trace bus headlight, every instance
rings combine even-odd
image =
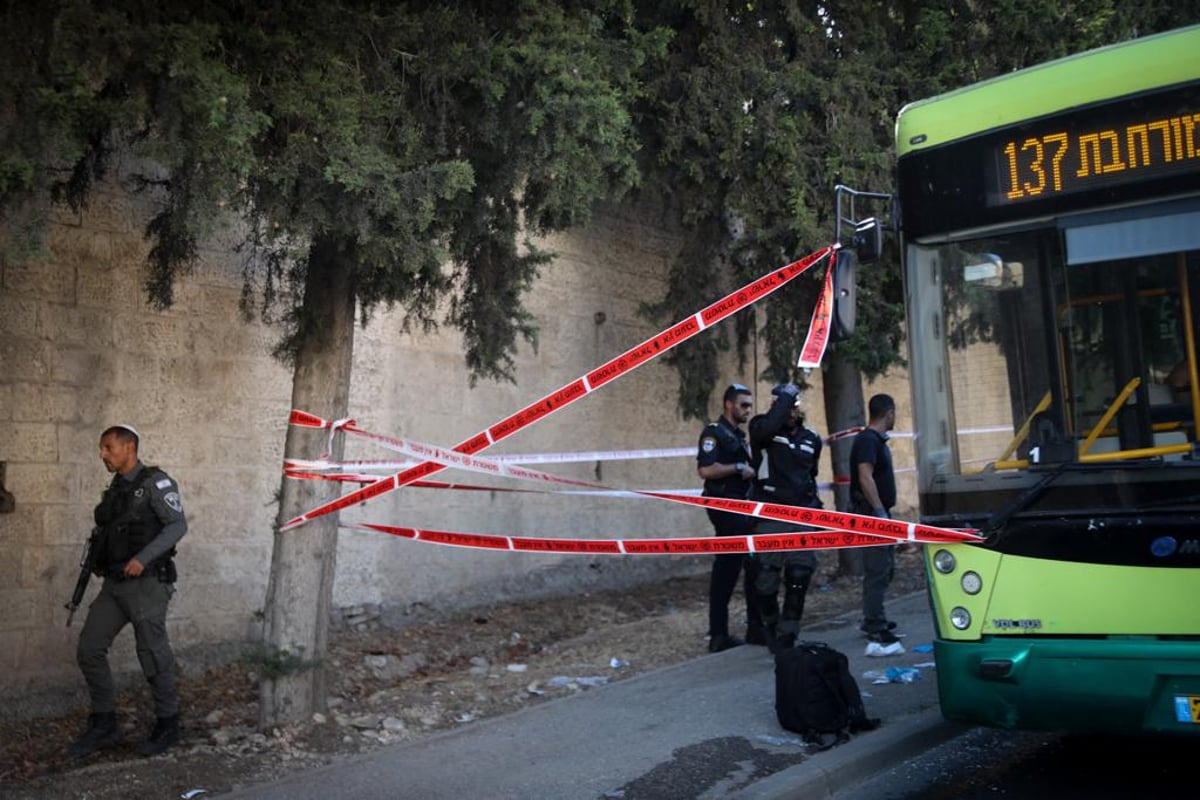
[[[966,594],[973,595],[978,594],[982,587],[982,579],[979,574],[973,571],[966,571],[962,577],[960,583],[961,587]]]
[[[937,571],[944,574],[949,574],[956,568],[956,558],[948,551],[943,549],[938,551],[934,556],[933,561],[934,566]]]
[[[971,617],[969,612],[963,607],[954,607],[950,613],[950,623],[958,630],[965,630],[969,628],[971,624]]]

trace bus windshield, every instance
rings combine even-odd
[[[1194,395],[1199,244],[1153,236],[1164,216],[1178,211],[1158,211],[1109,219],[1065,222],[937,243],[908,243],[906,263],[914,393],[923,400],[914,410],[920,440],[918,469],[924,514],[977,517],[1016,494],[1048,469],[1077,473],[1065,483],[1080,487],[1094,481],[1155,484],[1157,468],[1186,469],[1194,482],[1200,462],[1191,460],[1200,406]],[[1085,514],[1106,505],[1103,497],[1085,498],[1077,491],[1042,500],[1039,510],[1054,513],[1068,506]],[[1151,498],[1121,494],[1124,505]]]

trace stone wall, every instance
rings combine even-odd
[[[59,213],[49,230],[47,254],[24,264],[0,262],[0,453],[17,510],[0,516],[0,602],[9,610],[0,620],[0,694],[30,698],[42,687],[69,687],[80,700],[83,688],[74,664],[74,644],[95,584],[71,629],[64,628],[65,610],[94,506],[109,478],[96,454],[99,431],[119,421],[142,432],[141,458],[168,471],[180,482],[190,529],[179,550],[180,580],[169,618],[170,631],[185,668],[259,636],[291,383],[291,372],[268,356],[278,332],[239,317],[240,265],[218,236],[203,252],[194,270],[177,284],[177,303],[167,311],[153,310],[143,299],[146,209],[114,189],[100,192],[82,215]],[[521,347],[515,384],[469,383],[458,337],[451,332],[401,334],[398,315],[380,312],[357,337],[350,411],[365,428],[444,445],[455,443],[647,337],[656,329],[637,315],[639,303],[662,295],[667,264],[680,247],[678,236],[646,209],[609,208],[583,231],[541,243],[559,254],[534,288],[528,304],[541,330],[539,348]],[[339,539],[334,605],[360,614],[363,609],[454,606],[650,580],[665,573],[706,570],[708,559],[517,555],[446,548],[347,531]],[[408,488],[345,513],[346,518],[465,531],[545,535],[649,536],[708,533],[704,512],[650,501]],[[676,373],[653,362],[496,447],[495,452],[521,453],[694,446],[699,427],[676,414]],[[591,462],[548,469],[618,487],[692,488],[698,485],[691,457],[664,461]],[[128,678],[137,673],[131,635],[124,634],[114,649],[114,666]],[[347,457],[386,458],[394,454],[351,440]],[[814,376],[811,424],[823,432],[819,374]],[[730,369],[728,380],[749,378]],[[759,408],[770,396],[761,386]]]

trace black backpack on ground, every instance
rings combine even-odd
[[[880,720],[867,718],[858,686],[849,672],[848,658],[843,654],[821,642],[799,642],[794,647],[777,654],[775,660],[776,694],[775,706],[780,726],[799,734],[808,742],[821,745],[823,749],[848,740],[850,734],[873,729],[879,726]]]

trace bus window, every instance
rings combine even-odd
[[[1031,447],[1053,447],[1068,435],[1068,425],[1055,379],[1059,370],[1050,313],[1054,301],[1049,292],[1053,277],[1062,271],[1058,238],[1053,231],[1030,231],[928,247],[911,244],[907,253],[913,279],[908,286],[912,345],[921,349],[912,373],[916,392],[925,399],[913,412],[922,441],[922,459],[917,468],[923,482],[937,475],[964,475],[994,467],[995,462],[1028,458]]]
[[[1157,449],[1195,440],[1193,407],[1185,392],[1176,392],[1188,384],[1180,378],[1189,373],[1187,316],[1192,298],[1185,296],[1194,281],[1183,254],[1162,254],[1150,256],[1069,266],[1066,273],[1064,298],[1058,309],[1059,330],[1065,359],[1064,369],[1077,436],[1090,443],[1080,455],[1135,451],[1177,460],[1182,453],[1157,453]],[[1128,397],[1114,408],[1123,391]]]

